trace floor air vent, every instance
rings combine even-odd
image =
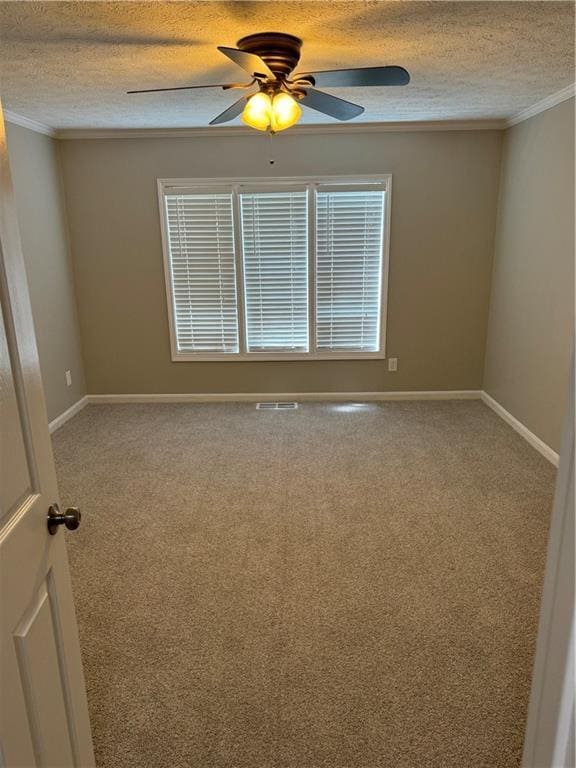
[[[258,402],[256,405],[256,409],[269,410],[283,410],[298,409],[298,403],[294,402]]]

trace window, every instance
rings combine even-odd
[[[234,244],[232,212],[232,194],[193,194],[166,196],[166,215],[174,318],[179,351],[194,353],[212,352],[239,353]]]
[[[308,352],[308,280],[307,191],[272,192],[240,193],[242,254],[243,258],[245,314],[246,318],[246,352],[285,351]]]
[[[316,334],[318,350],[334,350],[376,352],[380,349],[380,316],[384,206],[383,191],[327,191],[317,192],[316,245]]]
[[[383,357],[390,176],[377,179],[331,180],[294,180],[230,182],[159,181],[168,303],[173,360],[296,359],[325,359]]]

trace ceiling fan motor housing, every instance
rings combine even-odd
[[[237,42],[237,46],[240,50],[260,56],[279,79],[286,79],[299,63],[302,42],[299,38],[289,34],[273,32],[266,32],[250,35],[242,38]]]

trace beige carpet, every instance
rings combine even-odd
[[[54,435],[62,501],[82,506],[83,526],[68,539],[98,766],[102,768],[507,768],[519,767],[555,473],[553,467],[480,402],[401,402],[364,405],[304,404],[295,412],[256,411],[253,404],[90,406]]]

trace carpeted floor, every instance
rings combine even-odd
[[[392,402],[366,405],[305,403],[296,411],[256,411],[254,404],[90,406],[55,434],[54,441],[62,502],[81,506],[84,520],[77,533],[67,534],[98,765],[102,768],[518,768],[520,762],[555,470],[481,402]]]

